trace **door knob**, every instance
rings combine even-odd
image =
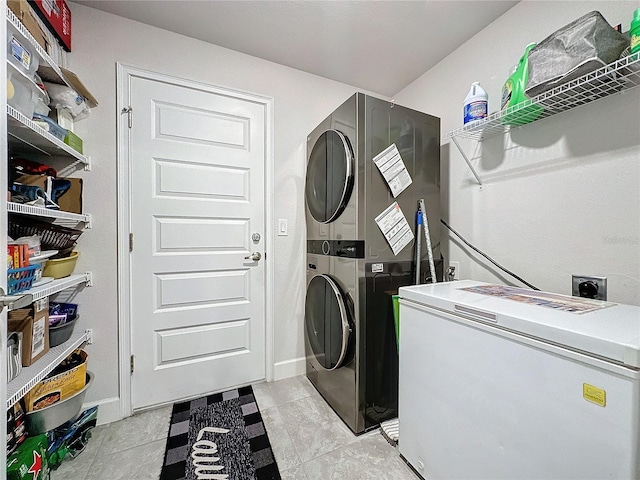
[[[248,260],[251,260],[256,262],[260,260],[261,259],[261,255],[260,252],[253,252],[253,253],[245,257],[244,258]]]

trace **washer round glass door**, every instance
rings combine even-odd
[[[306,200],[310,212],[314,219],[321,223],[328,223],[336,219],[342,212],[346,206],[350,196],[353,185],[353,153],[348,139],[340,132],[336,130],[326,130],[318,139],[313,146],[308,162],[305,189]]]
[[[348,361],[347,353],[349,349],[351,330],[349,318],[349,313],[344,296],[336,282],[326,275],[315,275],[308,285],[305,308],[305,318],[307,338],[315,357],[322,367],[328,370],[335,370]]]

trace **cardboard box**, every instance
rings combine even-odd
[[[39,359],[49,351],[49,318],[48,297],[37,301],[32,304],[32,308],[26,309],[18,309],[10,311],[8,315],[8,325],[9,331],[21,332],[23,336],[22,353],[22,365],[26,367],[31,365]]]
[[[29,0],[36,12],[60,42],[63,48],[67,51],[71,52],[71,12],[65,0]]]
[[[40,187],[51,199],[55,200],[61,211],[82,214],[83,204],[82,198],[83,194],[83,180],[79,178],[63,178],[72,183],[69,189],[56,199],[53,198],[52,193],[55,178],[44,175],[22,175],[14,181],[18,183]]]
[[[36,14],[26,0],[8,0],[7,3],[12,12],[17,16],[19,20],[34,38],[39,45],[48,53],[50,52],[51,48],[46,36],[45,32],[43,32],[36,19]]]
[[[29,185],[36,186],[40,188],[46,192],[44,193],[50,194],[51,186],[51,182],[54,177],[46,175],[38,175],[26,174],[19,177],[15,180],[15,183],[19,183],[25,185]]]
[[[71,182],[71,186],[63,195],[58,198],[58,204],[61,210],[72,213],[83,214],[83,180],[79,178],[64,178]]]
[[[86,385],[87,355],[83,350],[79,349],[74,352],[80,355],[84,361],[80,364],[73,368],[45,379],[33,387],[25,396],[26,411],[29,412],[46,407],[69,398],[79,391]]]
[[[84,98],[89,107],[93,108],[98,106],[98,102],[94,96],[90,93],[86,87],[75,73],[65,68],[60,66],[60,70],[64,76],[69,86],[70,86],[79,94]],[[57,75],[51,67],[44,65],[40,65],[38,69],[39,74],[43,80],[51,83],[62,84]]]
[[[64,143],[68,145],[81,154],[83,153],[83,142],[81,138],[71,131],[67,131],[67,134],[64,139]]]

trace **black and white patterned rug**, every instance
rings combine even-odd
[[[281,478],[261,416],[251,386],[249,386],[173,405],[171,422],[160,480],[280,480]]]

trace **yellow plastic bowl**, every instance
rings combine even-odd
[[[62,278],[71,275],[75,268],[77,260],[79,256],[79,252],[73,251],[69,257],[60,259],[47,260],[42,275],[44,277]]]

